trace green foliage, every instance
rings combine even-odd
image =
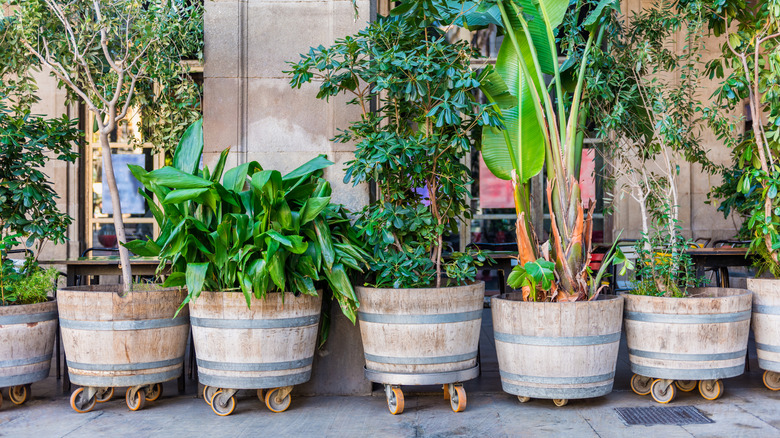
[[[7,251],[20,243],[15,239],[21,236],[19,234],[4,236],[0,242],[0,306],[11,305],[35,304],[48,301],[48,293],[52,292],[56,286],[56,280],[59,273],[54,267],[46,270],[40,269],[30,256],[25,260],[19,260],[21,264],[17,265],[7,257]]]
[[[462,2],[426,1],[404,1],[387,17],[380,17],[357,34],[339,39],[330,47],[314,47],[297,63],[290,63],[291,85],[296,88],[315,79],[321,82],[317,97],[325,100],[342,93],[355,96],[349,103],[361,109],[362,117],[336,136],[335,141],[356,144],[355,159],[349,162],[344,182],[377,184],[377,200],[364,209],[356,225],[374,252],[371,267],[374,277],[372,284],[378,287],[426,287],[441,284],[442,270],[458,283],[473,277],[474,270],[464,265],[480,260],[478,256],[458,257],[450,262],[443,262],[442,253],[447,250],[444,235],[457,232],[458,221],[470,214],[469,197],[470,170],[463,161],[472,148],[469,132],[479,126],[501,124],[490,107],[479,103],[471,91],[481,85],[476,73],[470,69],[470,58],[478,56],[465,42],[449,43],[441,29],[459,20]],[[378,104],[376,112],[371,109],[372,101]]]
[[[713,96],[716,101],[709,120],[719,139],[732,148],[734,163],[739,172],[739,180],[733,185],[724,184],[714,195],[725,199],[725,212],[733,205],[739,205],[741,211],[747,213],[747,224],[752,240],[751,251],[761,256],[760,269],[771,271],[776,277],[780,275],[780,198],[776,195],[780,189],[780,167],[777,163],[780,158],[780,0],[767,0],[747,4],[742,0],[717,0],[710,5],[710,25],[716,34],[725,34],[721,57],[711,60],[707,66],[711,78],[717,77],[723,79]],[[751,127],[744,134],[740,134],[745,123]],[[736,113],[745,115],[729,117],[722,115]]]
[[[356,317],[357,299],[348,275],[349,270],[362,270],[368,258],[343,206],[331,203],[331,187],[322,177],[323,169],[333,164],[321,155],[286,175],[274,170],[265,170],[255,161],[224,171],[228,150],[222,153],[214,169],[198,169],[203,146],[201,126],[199,122],[188,128],[174,156],[174,165],[148,172],[136,165],[130,168],[140,182],[162,202],[162,210],[153,210],[161,231],[157,241],[130,241],[126,246],[138,255],[160,257],[161,268],[170,263],[171,272],[165,286],[188,286],[188,295],[182,305],[198,297],[202,290],[218,291],[241,290],[249,303],[252,296],[262,299],[268,292],[281,291],[317,295],[316,281],[327,281],[344,314],[354,322]]]

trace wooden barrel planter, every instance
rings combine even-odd
[[[55,333],[57,322],[57,304],[55,300],[42,303],[23,305],[0,306],[0,387],[9,387],[9,398],[14,404],[21,405],[30,397],[30,384],[45,379],[49,374],[55,338]],[[0,394],[0,406],[3,398]]]
[[[390,412],[397,415],[403,411],[403,393],[398,385],[423,385],[444,384],[453,409],[456,413],[464,410],[466,405],[466,394],[460,382],[475,378],[480,373],[477,361],[479,336],[484,303],[484,282],[476,282],[468,285],[437,288],[391,289],[357,287],[356,291],[360,305],[358,315],[366,363],[365,375],[367,380],[384,384]]]
[[[281,412],[287,409],[291,402],[290,393],[294,385],[306,382],[310,379],[320,317],[322,298],[304,295],[296,296],[291,293],[268,293],[264,299],[252,298],[249,309],[244,294],[237,292],[204,292],[197,299],[190,302],[191,320],[197,360],[199,381],[205,385],[203,393],[205,400],[217,415],[223,416],[231,414],[236,404],[235,394],[240,389],[257,389],[258,396],[272,412]],[[263,389],[270,389],[266,393],[263,397]]]
[[[753,294],[752,328],[755,338],[759,367],[764,370],[763,381],[767,388],[775,391],[780,390],[780,280],[774,279],[760,279],[748,278],[747,287]]]
[[[142,409],[146,401],[158,400],[162,391],[161,383],[177,378],[183,372],[183,361],[189,333],[189,315],[186,307],[174,318],[175,313],[186,294],[182,289],[174,288],[163,289],[156,285],[138,284],[125,298],[118,295],[121,285],[99,285],[62,288],[58,290],[58,306],[63,345],[65,350],[70,381],[81,386],[71,395],[71,407],[78,412],[88,412],[99,402],[109,401],[116,387],[128,387],[124,398],[132,411]]]
[[[688,392],[698,387],[701,395],[708,400],[714,400],[722,395],[723,383],[719,380],[740,375],[744,372],[751,313],[752,294],[749,290],[729,288],[700,288],[691,290],[688,298],[669,298],[626,294],[625,319],[627,343],[631,368],[634,375],[631,381],[632,390],[641,395],[651,394],[658,403],[667,403],[674,399],[678,390]]]
[[[553,399],[557,406],[564,406],[571,399],[591,398],[606,395],[612,391],[621,331],[623,298],[614,296],[602,296],[592,301],[559,303],[522,301],[520,293],[511,293],[502,298],[492,298],[491,303],[496,348],[503,391],[517,396],[522,403],[534,398]]]

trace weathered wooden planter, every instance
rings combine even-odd
[[[143,408],[146,401],[154,401],[162,395],[162,383],[176,378],[183,372],[183,362],[189,331],[189,316],[186,307],[174,318],[175,313],[185,296],[185,291],[175,288],[163,289],[156,285],[134,284],[134,290],[124,297],[117,295],[122,285],[102,285],[71,287],[58,289],[58,305],[62,338],[71,382],[81,386],[71,395],[71,407],[78,412],[88,412],[99,402],[109,401],[116,387],[128,387],[125,396],[128,407],[134,411]]]
[[[698,387],[701,395],[711,401],[722,395],[723,385],[720,379],[738,376],[744,372],[751,312],[752,293],[748,290],[728,288],[692,288],[689,298],[668,298],[625,294],[625,324],[631,369],[635,373],[631,381],[631,387],[637,394],[644,395],[650,393],[658,403],[667,403],[674,399],[678,389],[687,392]]]
[[[460,382],[475,378],[479,373],[477,357],[484,296],[484,282],[477,282],[469,285],[437,288],[402,289],[356,288],[360,307],[358,315],[366,363],[365,375],[367,380],[384,384],[390,411],[394,414],[401,414],[404,406],[403,394],[398,385],[420,385],[445,384],[454,412],[460,412],[466,408],[466,394]]]
[[[503,298],[492,298],[491,303],[496,348],[503,391],[516,395],[522,403],[534,398],[553,399],[557,406],[564,406],[571,399],[591,398],[609,394],[612,390],[621,333],[623,297],[603,296],[593,301],[559,303],[522,301],[520,293],[512,293]]]
[[[760,279],[748,278],[747,283],[748,289],[753,292],[753,302],[752,327],[756,343],[759,367],[765,370],[763,377],[763,381],[766,387],[775,391],[780,390],[780,279]]]
[[[23,305],[0,306],[0,387],[9,387],[9,397],[13,403],[19,405],[24,403],[30,396],[30,384],[46,378],[49,374],[54,343],[57,318],[57,304],[55,300],[42,303]],[[0,406],[3,398],[0,394]]]
[[[294,385],[306,382],[310,379],[320,316],[322,298],[304,295],[296,296],[291,293],[268,293],[264,299],[252,298],[250,309],[243,294],[239,292],[204,292],[197,299],[190,302],[191,321],[197,358],[199,381],[205,385],[203,394],[206,401],[219,416],[229,415],[235,409],[236,401],[234,396],[239,389],[257,389],[257,396],[274,412],[281,412],[287,409],[291,402],[291,392]],[[271,388],[263,397],[263,389]]]

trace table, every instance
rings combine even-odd
[[[108,275],[122,276],[119,256],[94,256],[72,259],[50,260],[39,260],[39,264],[46,265],[62,265],[66,267],[67,286],[75,286],[77,277],[83,276]],[[133,274],[142,276],[155,275],[159,264],[159,259],[147,257],[133,257],[130,262]],[[62,373],[61,357],[62,357],[59,326],[57,327],[55,344],[56,348],[56,379],[63,377],[63,391],[67,393],[70,389],[70,383],[66,367],[66,372]],[[184,372],[179,381],[179,391],[183,391],[183,384]]]
[[[753,265],[756,256],[753,254],[748,254],[748,248],[740,247],[735,248],[729,247],[719,247],[715,248],[695,248],[687,249],[686,253],[692,257],[696,270],[696,275],[700,278],[704,277],[706,268],[712,268],[716,269],[720,278],[720,283],[717,287],[729,287],[729,280],[728,267],[734,267],[749,266]]]

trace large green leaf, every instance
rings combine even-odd
[[[301,211],[301,224],[299,225],[304,225],[309,222],[313,220],[329,205],[331,197],[312,197],[307,200],[304,205]]]
[[[213,183],[209,180],[192,175],[170,166],[167,166],[148,173],[147,177],[150,182],[163,186],[175,189],[188,189],[210,187]]]
[[[205,279],[208,269],[209,263],[188,263],[186,270],[186,283],[188,291],[188,296],[195,297],[199,296],[204,287]]]
[[[527,22],[532,40],[537,53],[542,72],[546,74],[552,74],[558,61],[557,53],[553,51],[555,44],[555,36],[557,28],[562,22],[569,4],[569,0],[515,0],[521,7],[522,12]],[[513,26],[516,31],[522,28],[514,13],[514,8],[507,6],[507,13],[513,21]],[[513,0],[504,0],[505,5]]]
[[[198,188],[194,189],[179,189],[172,191],[168,193],[162,203],[179,203],[191,200],[197,197],[206,192],[208,192],[209,188]]]
[[[182,137],[174,153],[173,162],[174,167],[188,174],[195,174],[200,164],[204,144],[203,140],[202,119],[201,118],[188,127]]]
[[[320,170],[335,164],[322,155],[320,155],[285,175],[282,180],[286,181],[295,180],[301,177],[310,175],[318,170]]]

